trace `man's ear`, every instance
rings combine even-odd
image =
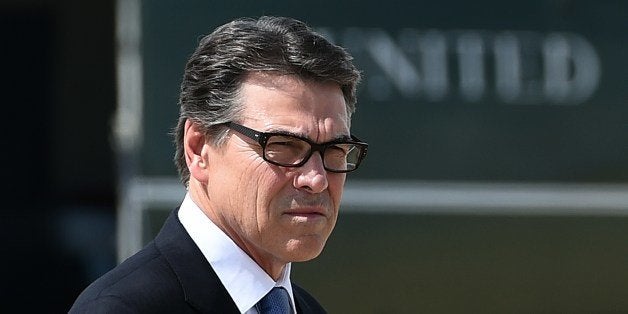
[[[207,183],[208,177],[209,157],[207,143],[207,138],[205,134],[198,124],[187,120],[185,123],[185,128],[183,142],[185,158],[188,169],[191,177],[202,183]]]

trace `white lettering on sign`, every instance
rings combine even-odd
[[[477,102],[492,97],[501,102],[515,104],[579,104],[588,100],[597,90],[601,76],[601,63],[593,45],[583,37],[575,33],[561,32],[542,33],[518,31],[504,31],[498,32],[467,30],[450,31],[407,29],[400,30],[395,38],[382,28],[352,28],[338,30],[323,28],[317,29],[327,38],[347,48],[365,73],[365,92],[375,101],[386,101],[401,98],[412,100],[424,99],[435,102],[458,98],[466,102]]]

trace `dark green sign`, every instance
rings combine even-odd
[[[185,62],[200,37],[231,18],[239,16],[288,15],[304,20],[333,41],[348,48],[364,75],[360,90],[352,132],[371,143],[368,159],[354,177],[365,179],[395,179],[491,181],[627,182],[628,178],[628,72],[627,18],[628,3],[620,1],[476,1],[448,1],[431,2],[404,1],[390,4],[371,1],[337,3],[326,1],[311,4],[275,2],[271,4],[232,1],[224,5],[208,1],[144,1],[142,11],[145,139],[142,151],[142,173],[146,175],[174,175],[171,157],[173,149],[167,134],[175,124],[179,83]]]

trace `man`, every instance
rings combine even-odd
[[[187,64],[181,88],[179,121],[175,133],[176,152],[175,162],[188,191],[180,207],[172,213],[153,242],[89,286],[77,299],[70,313],[325,313],[323,308],[308,292],[290,282],[291,262],[307,261],[319,255],[336,222],[346,173],[356,169],[366,154],[367,145],[350,134],[350,120],[356,100],[356,88],[360,75],[343,49],[330,43],[299,21],[280,17],[263,17],[257,20],[239,19],[222,26],[202,39]]]

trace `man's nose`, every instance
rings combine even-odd
[[[327,189],[328,185],[327,171],[324,168],[322,156],[320,152],[316,152],[311,155],[309,159],[305,164],[298,168],[298,175],[295,177],[294,186],[299,189],[304,189],[311,193],[320,193]]]

